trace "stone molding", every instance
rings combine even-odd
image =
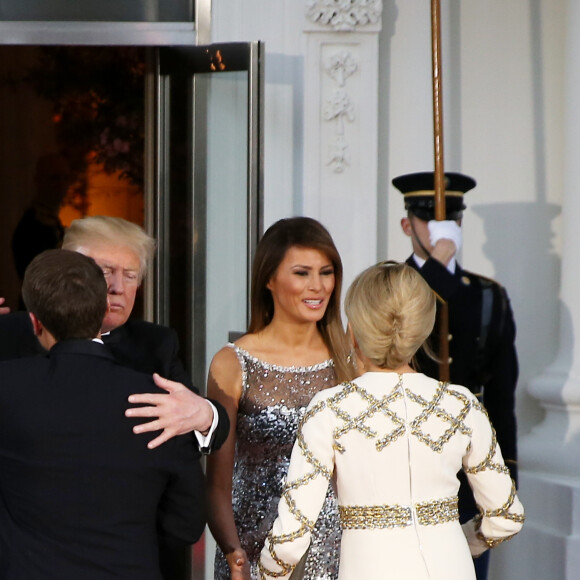
[[[363,31],[367,29],[380,30],[382,7],[382,0],[306,0],[306,17],[310,24],[320,29],[331,29],[337,32],[344,32]]]
[[[328,75],[334,82],[336,86],[332,92],[331,97],[325,101],[323,111],[323,119],[327,122],[335,122],[335,141],[330,147],[331,151],[330,158],[326,163],[336,173],[342,173],[350,163],[351,156],[350,149],[345,136],[345,120],[351,122],[355,121],[355,106],[346,88],[347,79],[356,72],[358,65],[351,52],[346,50],[341,50],[328,57],[324,63],[324,69]]]

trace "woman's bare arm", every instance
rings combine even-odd
[[[232,504],[232,482],[235,448],[238,404],[242,393],[242,372],[235,352],[230,347],[225,347],[216,354],[210,366],[208,381],[208,396],[222,404],[227,411],[230,421],[230,432],[223,446],[207,457],[206,481],[208,500],[208,523],[213,536],[225,555],[231,572],[231,580],[250,580],[249,564],[245,553],[241,546],[234,519]]]

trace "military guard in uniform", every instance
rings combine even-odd
[[[465,193],[477,185],[471,177],[457,173],[445,173],[446,221],[434,221],[434,172],[423,172],[403,175],[392,180],[393,185],[404,195],[407,216],[400,221],[404,233],[411,238],[413,254],[406,262],[418,270],[448,308],[448,320],[449,378],[451,383],[466,386],[483,401],[495,430],[502,454],[513,478],[517,483],[515,397],[515,391],[518,375],[518,364],[515,346],[515,323],[507,294],[504,288],[493,280],[465,270],[455,260],[461,245],[461,224]],[[459,500],[460,520],[467,520],[478,510],[462,472],[458,475],[462,482]],[[422,372],[434,378],[439,378],[439,363],[421,352],[417,357],[417,364]],[[488,554],[475,561],[478,580],[487,578]],[[436,355],[442,342],[437,322],[428,344]]]

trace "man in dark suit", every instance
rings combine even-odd
[[[44,354],[44,350],[34,335],[32,325],[27,312],[25,311],[18,311],[13,313],[0,313],[0,361],[26,357],[35,355]]]
[[[158,386],[169,392],[164,394],[153,391],[131,396],[131,402],[157,405],[127,409],[127,416],[150,417],[155,420],[134,426],[134,433],[162,431],[147,445],[152,449],[176,435],[194,432],[199,450],[204,453],[219,448],[227,436],[230,427],[227,414],[219,403],[209,401],[198,394],[180,360],[177,335],[172,329],[140,320],[129,319],[134,305],[137,291],[153,255],[155,243],[140,227],[120,218],[94,216],[73,221],[64,237],[63,248],[81,253],[93,258],[104,272],[108,287],[109,308],[102,322],[102,338],[118,362],[129,367],[149,374],[158,373],[154,380]],[[19,312],[0,316],[0,360],[36,354],[43,351],[35,340],[28,317]],[[179,546],[162,545],[161,555],[164,580],[182,580],[188,577],[190,555]]]
[[[107,286],[101,270],[91,258],[65,250],[50,250],[36,257],[26,271],[22,292],[35,334],[48,354],[0,362],[0,577],[6,580],[102,580],[106,578],[161,580],[157,538],[167,536],[189,544],[198,540],[205,526],[203,474],[191,436],[176,437],[153,453],[131,432],[134,421],[123,416],[130,392],[156,389],[151,377],[118,364],[98,336],[107,305]]]
[[[414,254],[406,261],[419,272],[448,307],[449,365],[450,382],[466,386],[483,401],[496,432],[503,456],[513,478],[517,481],[517,465],[515,399],[515,391],[518,375],[518,364],[515,346],[515,323],[507,294],[504,288],[495,281],[462,269],[455,257],[461,245],[461,227],[462,213],[465,208],[463,195],[477,184],[472,178],[458,173],[445,173],[446,221],[434,222],[434,176],[432,171],[402,175],[391,182],[404,196],[407,215],[401,221],[402,230],[411,240]],[[460,472],[459,477],[462,482],[459,497],[460,518],[463,522],[477,513],[474,500],[464,475]],[[433,378],[439,378],[439,364],[424,353],[419,353],[416,358],[420,370]],[[478,580],[486,579],[489,552],[475,561]],[[429,345],[436,353],[440,344],[439,323],[435,324]]]
[[[221,405],[200,397],[179,357],[179,343],[174,330],[156,324],[129,318],[133,309],[137,291],[145,275],[155,247],[155,241],[138,226],[121,218],[94,216],[73,221],[64,237],[63,248],[79,252],[93,258],[103,270],[108,285],[109,309],[104,318],[101,331],[103,340],[111,349],[118,362],[145,373],[157,373],[169,381],[156,377],[156,383],[171,394],[149,398],[158,405],[148,413],[146,409],[139,411],[141,416],[159,417],[155,421],[136,427],[135,432],[164,430],[150,445],[152,449],[171,437],[193,431],[197,433],[202,452],[207,452],[220,447],[227,436],[229,428],[227,414]],[[0,316],[0,361],[42,353],[42,349],[34,338],[28,317],[22,311]]]

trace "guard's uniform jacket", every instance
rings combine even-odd
[[[455,273],[451,274],[444,265],[430,257],[420,269],[412,256],[406,262],[418,271],[442,300],[447,301],[449,313],[449,327],[450,383],[466,386],[483,401],[496,432],[503,456],[513,478],[517,481],[516,419],[514,411],[515,391],[518,375],[518,364],[515,346],[515,325],[513,315],[505,289],[495,281],[464,270],[457,263]],[[421,348],[416,358],[418,370],[434,378],[439,378],[438,363],[425,355]],[[460,493],[460,512],[474,509],[474,502],[466,482],[462,481]],[[429,344],[436,355],[440,346],[437,320]]]

